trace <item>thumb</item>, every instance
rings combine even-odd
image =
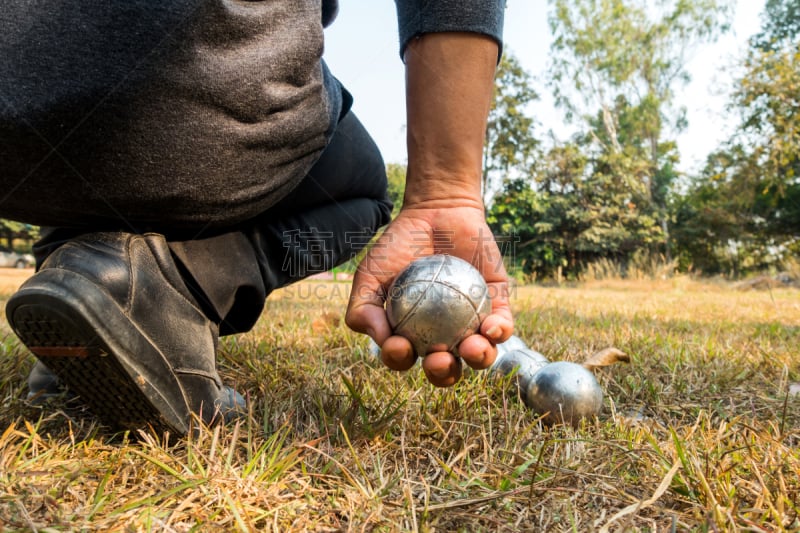
[[[349,301],[345,319],[346,324],[354,331],[368,335],[380,346],[391,334],[391,329],[384,308],[385,290],[378,278],[358,268],[354,277]]]

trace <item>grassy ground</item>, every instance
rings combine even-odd
[[[238,424],[202,430],[186,441],[146,432],[136,435],[111,434],[79,410],[57,402],[41,409],[26,404],[24,379],[33,362],[2,321],[0,373],[0,530],[249,531],[421,530],[426,531],[539,531],[800,530],[800,396],[794,395],[800,381],[800,292],[796,290],[747,291],[677,279],[663,282],[597,282],[574,288],[516,288],[514,299],[519,336],[552,360],[581,361],[598,349],[614,345],[631,355],[631,364],[608,367],[597,372],[606,394],[603,416],[578,428],[544,428],[513,394],[509,383],[473,371],[450,390],[429,387],[418,368],[403,374],[388,372],[368,354],[366,338],[352,333],[339,321],[349,285],[335,282],[309,282],[273,295],[258,326],[250,334],[223,339],[219,363],[225,379],[249,397],[250,416]],[[4,300],[26,274],[3,272],[0,289]]]

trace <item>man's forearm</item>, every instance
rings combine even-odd
[[[494,40],[479,33],[428,33],[409,42],[405,52],[407,96],[407,110],[408,174],[404,206],[447,207],[455,204],[482,208],[481,189],[482,152],[487,118],[493,93],[493,82],[499,45]]]

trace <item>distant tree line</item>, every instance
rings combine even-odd
[[[577,278],[595,260],[612,260],[624,265],[636,257],[656,255],[679,270],[735,276],[771,268],[800,255],[800,0],[767,0],[760,33],[751,38],[728,103],[728,113],[740,120],[736,133],[709,155],[704,169],[692,177],[677,172],[681,157],[675,139],[687,126],[685,107],[675,100],[676,90],[689,81],[686,66],[692,51],[726,32],[732,9],[728,0],[676,0],[657,2],[638,0],[551,0],[550,24],[554,36],[548,78],[558,105],[578,132],[566,142],[535,138],[533,120],[525,114],[525,105],[537,98],[529,75],[509,53],[500,63],[496,79],[496,95],[486,139],[484,187],[489,223],[497,235],[515,235],[514,265],[524,276]]]
[[[4,247],[8,249],[16,249],[23,252],[30,251],[31,245],[39,236],[39,228],[33,225],[4,219],[0,219],[0,247]]]

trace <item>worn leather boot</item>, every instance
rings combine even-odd
[[[208,319],[187,289],[173,261],[163,236],[156,234],[140,235],[116,232],[83,235],[61,246],[46,259],[38,273],[28,280],[8,302],[6,312],[12,328],[25,345],[50,369],[69,390],[75,393],[107,424],[121,428],[134,429],[150,426],[185,434],[189,429],[193,413],[209,424],[222,418],[221,410],[240,409],[244,400],[230,389],[224,386],[216,370],[217,325]]]
[[[41,360],[37,360],[30,372],[27,380],[28,386],[27,401],[33,405],[42,405],[53,400],[60,399],[66,402],[80,402],[80,398],[63,384],[56,374],[44,365]],[[240,417],[246,413],[246,401],[242,395],[229,386],[224,385],[224,395],[218,402],[219,411],[224,417],[225,423],[230,422]]]

